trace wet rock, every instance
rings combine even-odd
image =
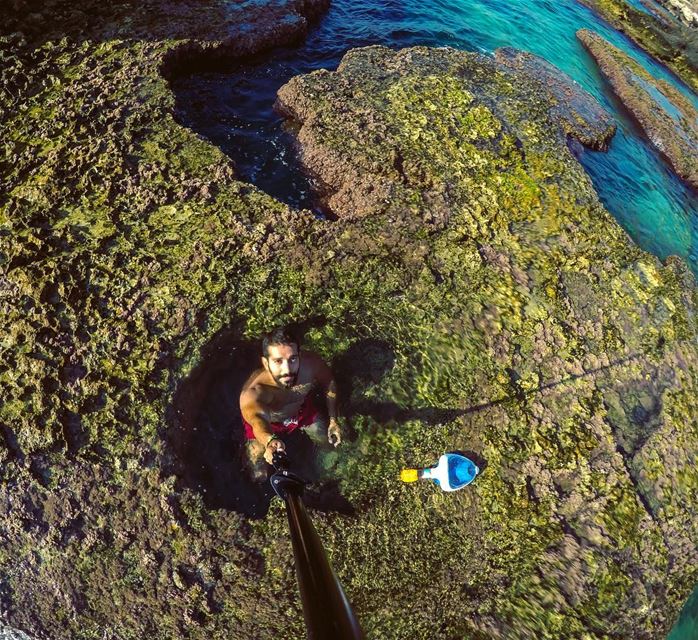
[[[509,67],[520,70],[527,76],[538,81],[541,86],[541,92],[548,94],[548,102],[552,105],[551,112],[553,119],[561,124],[567,133],[589,148],[605,150],[617,128],[612,118],[590,94],[583,90],[581,86],[550,63],[536,55],[511,48],[501,48],[495,51],[496,60]]]
[[[667,16],[668,12],[655,16],[653,11],[651,15],[637,8],[626,0],[580,0],[616,29],[625,34],[650,55],[663,63],[695,91],[698,87],[698,48],[693,29]]]
[[[676,173],[695,189],[698,189],[698,112],[688,99],[666,81],[656,79],[631,58],[596,34],[587,30],[580,30],[576,35],[594,58],[616,94],[640,125],[651,142],[668,161]]]
[[[339,219],[332,222],[290,208],[238,179],[234,165],[220,151],[175,122],[164,67],[253,52],[266,45],[251,30],[233,31],[227,12],[258,21],[265,6],[249,3],[40,3],[29,0],[14,6],[52,15],[44,31],[14,15],[17,34],[0,38],[0,115],[4,138],[0,208],[0,390],[0,616],[36,637],[271,638],[305,635],[283,505],[272,499],[264,514],[248,515],[236,490],[250,484],[235,453],[241,441],[236,388],[251,367],[239,345],[255,345],[260,332],[280,322],[305,322],[308,346],[332,361],[339,375],[347,439],[328,461],[348,509],[313,511],[313,518],[368,637],[614,637],[653,638],[664,635],[696,579],[695,459],[698,380],[695,281],[680,259],[661,262],[634,247],[602,205],[566,143],[576,132],[598,145],[605,134],[585,106],[576,127],[542,77],[483,56],[448,50],[372,48],[348,53],[337,73],[321,72],[294,80],[279,97],[300,126],[298,141],[307,167],[317,174]],[[475,451],[485,471],[469,489],[448,497],[427,486],[398,485],[400,467],[430,464],[445,450]],[[259,32],[298,36],[308,4],[288,3],[288,22]]]

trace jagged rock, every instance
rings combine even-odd
[[[234,387],[257,351],[252,339],[277,322],[305,321],[308,345],[334,361],[350,435],[328,464],[354,514],[314,511],[312,516],[368,637],[573,638],[587,636],[662,638],[696,580],[696,404],[698,373],[695,281],[681,260],[661,262],[636,248],[599,203],[590,181],[567,148],[569,117],[536,77],[483,56],[446,50],[374,48],[348,53],[338,71],[297,78],[280,94],[284,108],[298,119],[303,162],[321,178],[338,221],[317,220],[307,211],[295,211],[236,178],[235,166],[219,150],[174,122],[166,66],[260,51],[265,41],[220,19],[232,2],[180,2],[168,13],[157,3],[15,3],[51,15],[50,32],[14,17],[16,34],[0,39],[3,154],[0,211],[0,437],[0,616],[14,627],[51,639],[118,638],[304,637],[303,622],[283,507],[275,500],[263,520],[250,518],[239,503],[263,499],[240,470]],[[485,471],[470,488],[448,497],[427,486],[402,486],[396,481],[400,466],[429,464],[446,449],[474,450]],[[302,21],[289,14],[292,31],[270,24],[267,33],[302,34]],[[596,131],[586,108],[576,131]]]
[[[698,27],[698,10],[695,3],[688,0],[657,0],[664,6],[676,17],[690,27]]]
[[[688,99],[666,81],[653,78],[640,64],[593,32],[586,30],[579,30],[577,37],[594,58],[618,97],[640,125],[651,142],[668,161],[676,173],[695,189],[698,189],[698,112]]]

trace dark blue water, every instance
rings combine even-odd
[[[335,0],[330,10],[300,48],[277,50],[271,55],[222,72],[199,73],[172,79],[178,119],[215,142],[234,160],[241,175],[275,197],[297,207],[317,208],[312,195],[313,183],[298,171],[292,149],[292,137],[283,130],[282,120],[272,109],[277,89],[294,76],[321,68],[334,69],[347,49],[378,43],[395,48],[418,45],[447,46],[490,54],[497,47],[511,46],[538,54],[562,69],[593,95],[614,115],[619,127],[607,153],[584,151],[579,159],[592,180],[602,202],[638,245],[662,258],[675,254],[684,258],[698,277],[698,198],[677,179],[628,116],[598,72],[596,65],[574,36],[580,27],[594,30],[640,62],[654,77],[666,79],[697,105],[698,99],[666,69],[651,59],[626,38],[610,28],[583,6],[569,0]],[[694,596],[670,636],[670,640],[697,640],[698,596]]]

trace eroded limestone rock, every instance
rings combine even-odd
[[[478,577],[445,571],[474,601],[500,590],[486,609],[471,610],[443,585],[444,611],[464,607],[462,614],[446,614],[445,636],[478,632],[501,638],[610,633],[595,622],[604,619],[620,636],[660,638],[674,619],[672,587],[664,579],[681,557],[690,558],[678,582],[689,592],[696,559],[694,507],[679,507],[695,490],[695,433],[691,395],[696,390],[695,295],[691,284],[680,297],[688,315],[680,321],[674,301],[660,293],[671,279],[678,285],[688,274],[675,260],[665,267],[636,253],[599,205],[587,179],[564,145],[572,121],[578,132],[596,131],[586,142],[599,145],[608,124],[599,109],[575,109],[571,119],[560,76],[540,84],[552,70],[513,52],[500,53],[507,67],[478,54],[417,48],[398,52],[374,47],[347,53],[336,73],[320,71],[291,80],[279,93],[279,107],[295,121],[302,161],[324,186],[327,203],[342,221],[360,219],[370,238],[351,233],[358,246],[402,245],[417,244],[424,265],[417,290],[400,293],[436,325],[426,342],[443,341],[457,357],[425,345],[421,369],[432,372],[440,393],[430,390],[433,404],[442,404],[456,388],[465,414],[450,443],[481,452],[489,462],[473,503],[466,494],[458,505],[439,501],[440,526],[463,542],[463,551],[450,547],[454,566],[468,566]],[[493,569],[502,552],[503,544],[511,551],[502,574]],[[334,261],[347,264],[349,258],[333,246]],[[662,487],[681,487],[678,503]],[[376,600],[394,596],[376,586]],[[512,523],[524,513],[528,512],[521,530]],[[394,618],[389,628],[399,636],[402,629]],[[595,608],[603,600],[615,613]],[[689,445],[671,446],[674,435]],[[654,611],[646,618],[637,607]],[[416,564],[428,573],[428,561]]]
[[[304,637],[303,623],[283,508],[273,501],[265,519],[251,519],[233,508],[212,507],[202,488],[188,487],[182,445],[203,448],[213,413],[219,418],[220,464],[203,470],[232,488],[244,486],[234,444],[240,434],[225,366],[244,367],[235,345],[282,321],[307,321],[308,345],[336,364],[349,438],[326,463],[355,514],[314,511],[314,520],[368,637],[570,638],[583,636],[662,637],[696,580],[696,402],[698,390],[695,283],[682,261],[662,263],[635,247],[600,204],[587,177],[566,146],[570,121],[539,79],[486,57],[446,50],[374,48],[348,53],[337,73],[322,72],[294,80],[280,95],[285,108],[296,117],[304,162],[323,181],[338,222],[318,221],[239,181],[229,158],[172,119],[173,98],[160,71],[174,49],[213,56],[243,52],[218,32],[206,40],[209,19],[231,3],[179,2],[173,20],[152,1],[110,7],[96,2],[83,21],[66,1],[52,14],[58,38],[45,38],[31,26],[1,40],[3,158],[0,209],[0,390],[0,457],[0,613],[13,626],[51,639],[123,638]],[[473,450],[485,469],[473,487],[452,496],[396,482],[400,466],[428,464],[447,449]],[[597,123],[582,109],[578,132],[596,131]]]
[[[615,93],[638,122],[651,142],[668,161],[677,174],[695,189],[698,189],[698,111],[686,97],[664,80],[657,80],[634,60],[593,32],[581,29],[576,35],[596,61]]]

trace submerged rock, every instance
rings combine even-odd
[[[696,493],[698,361],[695,283],[682,261],[662,263],[635,247],[600,204],[590,181],[566,145],[570,134],[598,146],[608,133],[607,122],[576,95],[570,110],[532,67],[450,50],[372,48],[348,53],[337,73],[321,72],[295,79],[280,93],[280,103],[294,118],[304,164],[321,180],[338,221],[316,220],[310,212],[293,210],[238,179],[234,166],[219,150],[174,122],[172,93],[161,73],[178,49],[177,65],[259,51],[265,41],[227,22],[212,20],[225,8],[243,9],[251,3],[182,3],[90,4],[81,30],[71,2],[53,2],[53,38],[19,21],[23,33],[0,38],[0,114],[4,135],[0,213],[0,461],[0,617],[14,627],[51,639],[123,638],[304,637],[304,627],[282,504],[267,505],[241,470],[236,386],[249,370],[260,332],[280,322],[304,321],[308,345],[332,361],[339,379],[347,441],[325,462],[353,510],[313,511],[314,521],[368,637],[483,637],[494,638],[663,637],[698,576]],[[431,464],[444,450],[474,451],[483,472],[472,486],[448,498],[427,486],[400,486],[399,468]],[[257,499],[255,518],[239,505]],[[302,22],[288,14],[297,37]]]
[[[593,32],[586,30],[579,30],[577,37],[594,58],[616,94],[640,125],[651,142],[668,161],[678,175],[694,188],[698,190],[698,112],[688,99],[666,81],[655,79],[637,62]]]
[[[654,11],[650,14],[634,6],[627,0],[579,0],[588,6],[615,28],[626,35],[649,54],[663,63],[695,91],[698,90],[698,42],[695,38],[694,30],[665,14],[654,16]]]

